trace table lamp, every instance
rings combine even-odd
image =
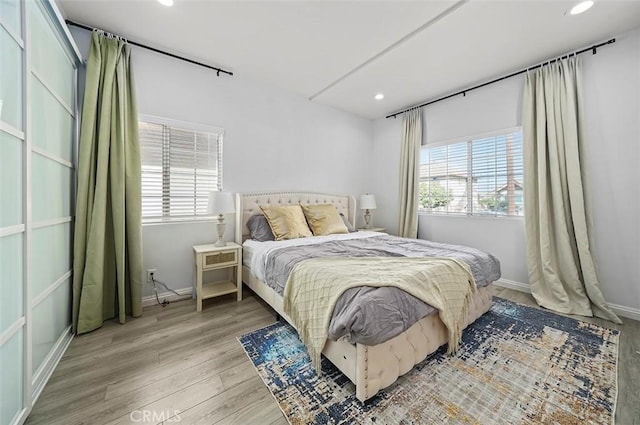
[[[372,229],[371,218],[372,216],[370,210],[376,209],[376,202],[374,194],[365,194],[360,196],[360,208],[365,210],[364,218],[365,222],[365,229]]]
[[[233,194],[231,192],[211,191],[208,197],[208,213],[213,215],[217,214],[218,222],[216,226],[218,239],[214,245],[219,247],[226,246],[226,243],[223,239],[225,231],[226,225],[223,214],[226,213],[235,213],[235,206]]]

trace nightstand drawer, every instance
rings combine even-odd
[[[231,264],[235,264],[237,262],[236,255],[238,250],[232,250],[230,251],[223,251],[215,252],[203,255],[203,265],[202,263],[203,270],[220,267]]]

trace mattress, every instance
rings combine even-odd
[[[272,252],[281,248],[314,245],[320,244],[326,242],[360,239],[385,235],[385,233],[369,231],[359,231],[354,233],[318,236],[280,241],[271,241],[259,242],[254,240],[248,239],[243,243],[243,254],[244,265],[250,268],[255,277],[265,282],[265,271],[267,259]],[[244,251],[248,251],[248,258],[244,255]],[[282,287],[278,292],[282,295]]]
[[[244,244],[243,247],[242,254],[243,264],[245,265],[251,265],[254,257],[255,246],[251,244]]]
[[[251,252],[245,264],[249,266],[252,273],[281,295],[291,270],[299,262],[309,258],[333,256],[375,257],[380,256],[417,256],[450,257],[456,258],[468,264],[479,287],[485,286],[501,277],[499,261],[489,254],[469,247],[396,237],[376,232],[355,232],[357,233],[295,239],[286,241],[258,242],[249,240],[244,243],[245,250]],[[392,287],[364,287],[350,289],[344,292],[336,304],[329,328],[329,338],[333,340],[345,337],[351,342],[369,345],[375,345],[395,337],[409,328],[419,320],[437,312],[434,308],[400,289]]]

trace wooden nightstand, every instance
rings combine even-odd
[[[386,228],[378,227],[373,227],[369,229],[361,228],[356,229],[359,231],[368,231],[381,232],[385,232],[386,234]]]
[[[195,255],[196,273],[196,284],[197,312],[202,311],[202,300],[232,293],[237,293],[237,301],[241,301],[242,297],[242,246],[229,242],[223,247],[218,247],[213,244],[197,245],[192,247]],[[222,270],[227,268],[228,272],[227,279],[218,281],[205,281],[205,273],[216,270]]]

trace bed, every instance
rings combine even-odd
[[[399,334],[385,341],[373,343],[353,342],[350,338],[328,339],[322,351],[323,355],[345,374],[356,386],[356,397],[363,402],[371,398],[382,389],[391,385],[402,375],[406,373],[449,340],[447,330],[436,311],[421,318]],[[279,192],[275,193],[249,193],[237,195],[236,216],[236,241],[241,244],[249,238],[248,219],[252,216],[261,212],[260,206],[268,205],[331,204],[352,223],[356,223],[356,204],[354,196],[312,193]],[[276,311],[279,315],[290,323],[294,323],[285,312],[282,293],[277,287],[269,286],[265,281],[264,271],[257,267],[264,253],[259,244],[252,244],[247,241],[243,254],[243,282]],[[492,281],[488,281],[482,286],[478,286],[464,320],[465,327],[486,312],[491,306],[493,291]],[[371,232],[358,232],[358,234],[343,237],[347,239],[357,239],[371,237],[371,241],[384,241],[384,235]],[[311,244],[312,240],[293,242],[292,244]]]

